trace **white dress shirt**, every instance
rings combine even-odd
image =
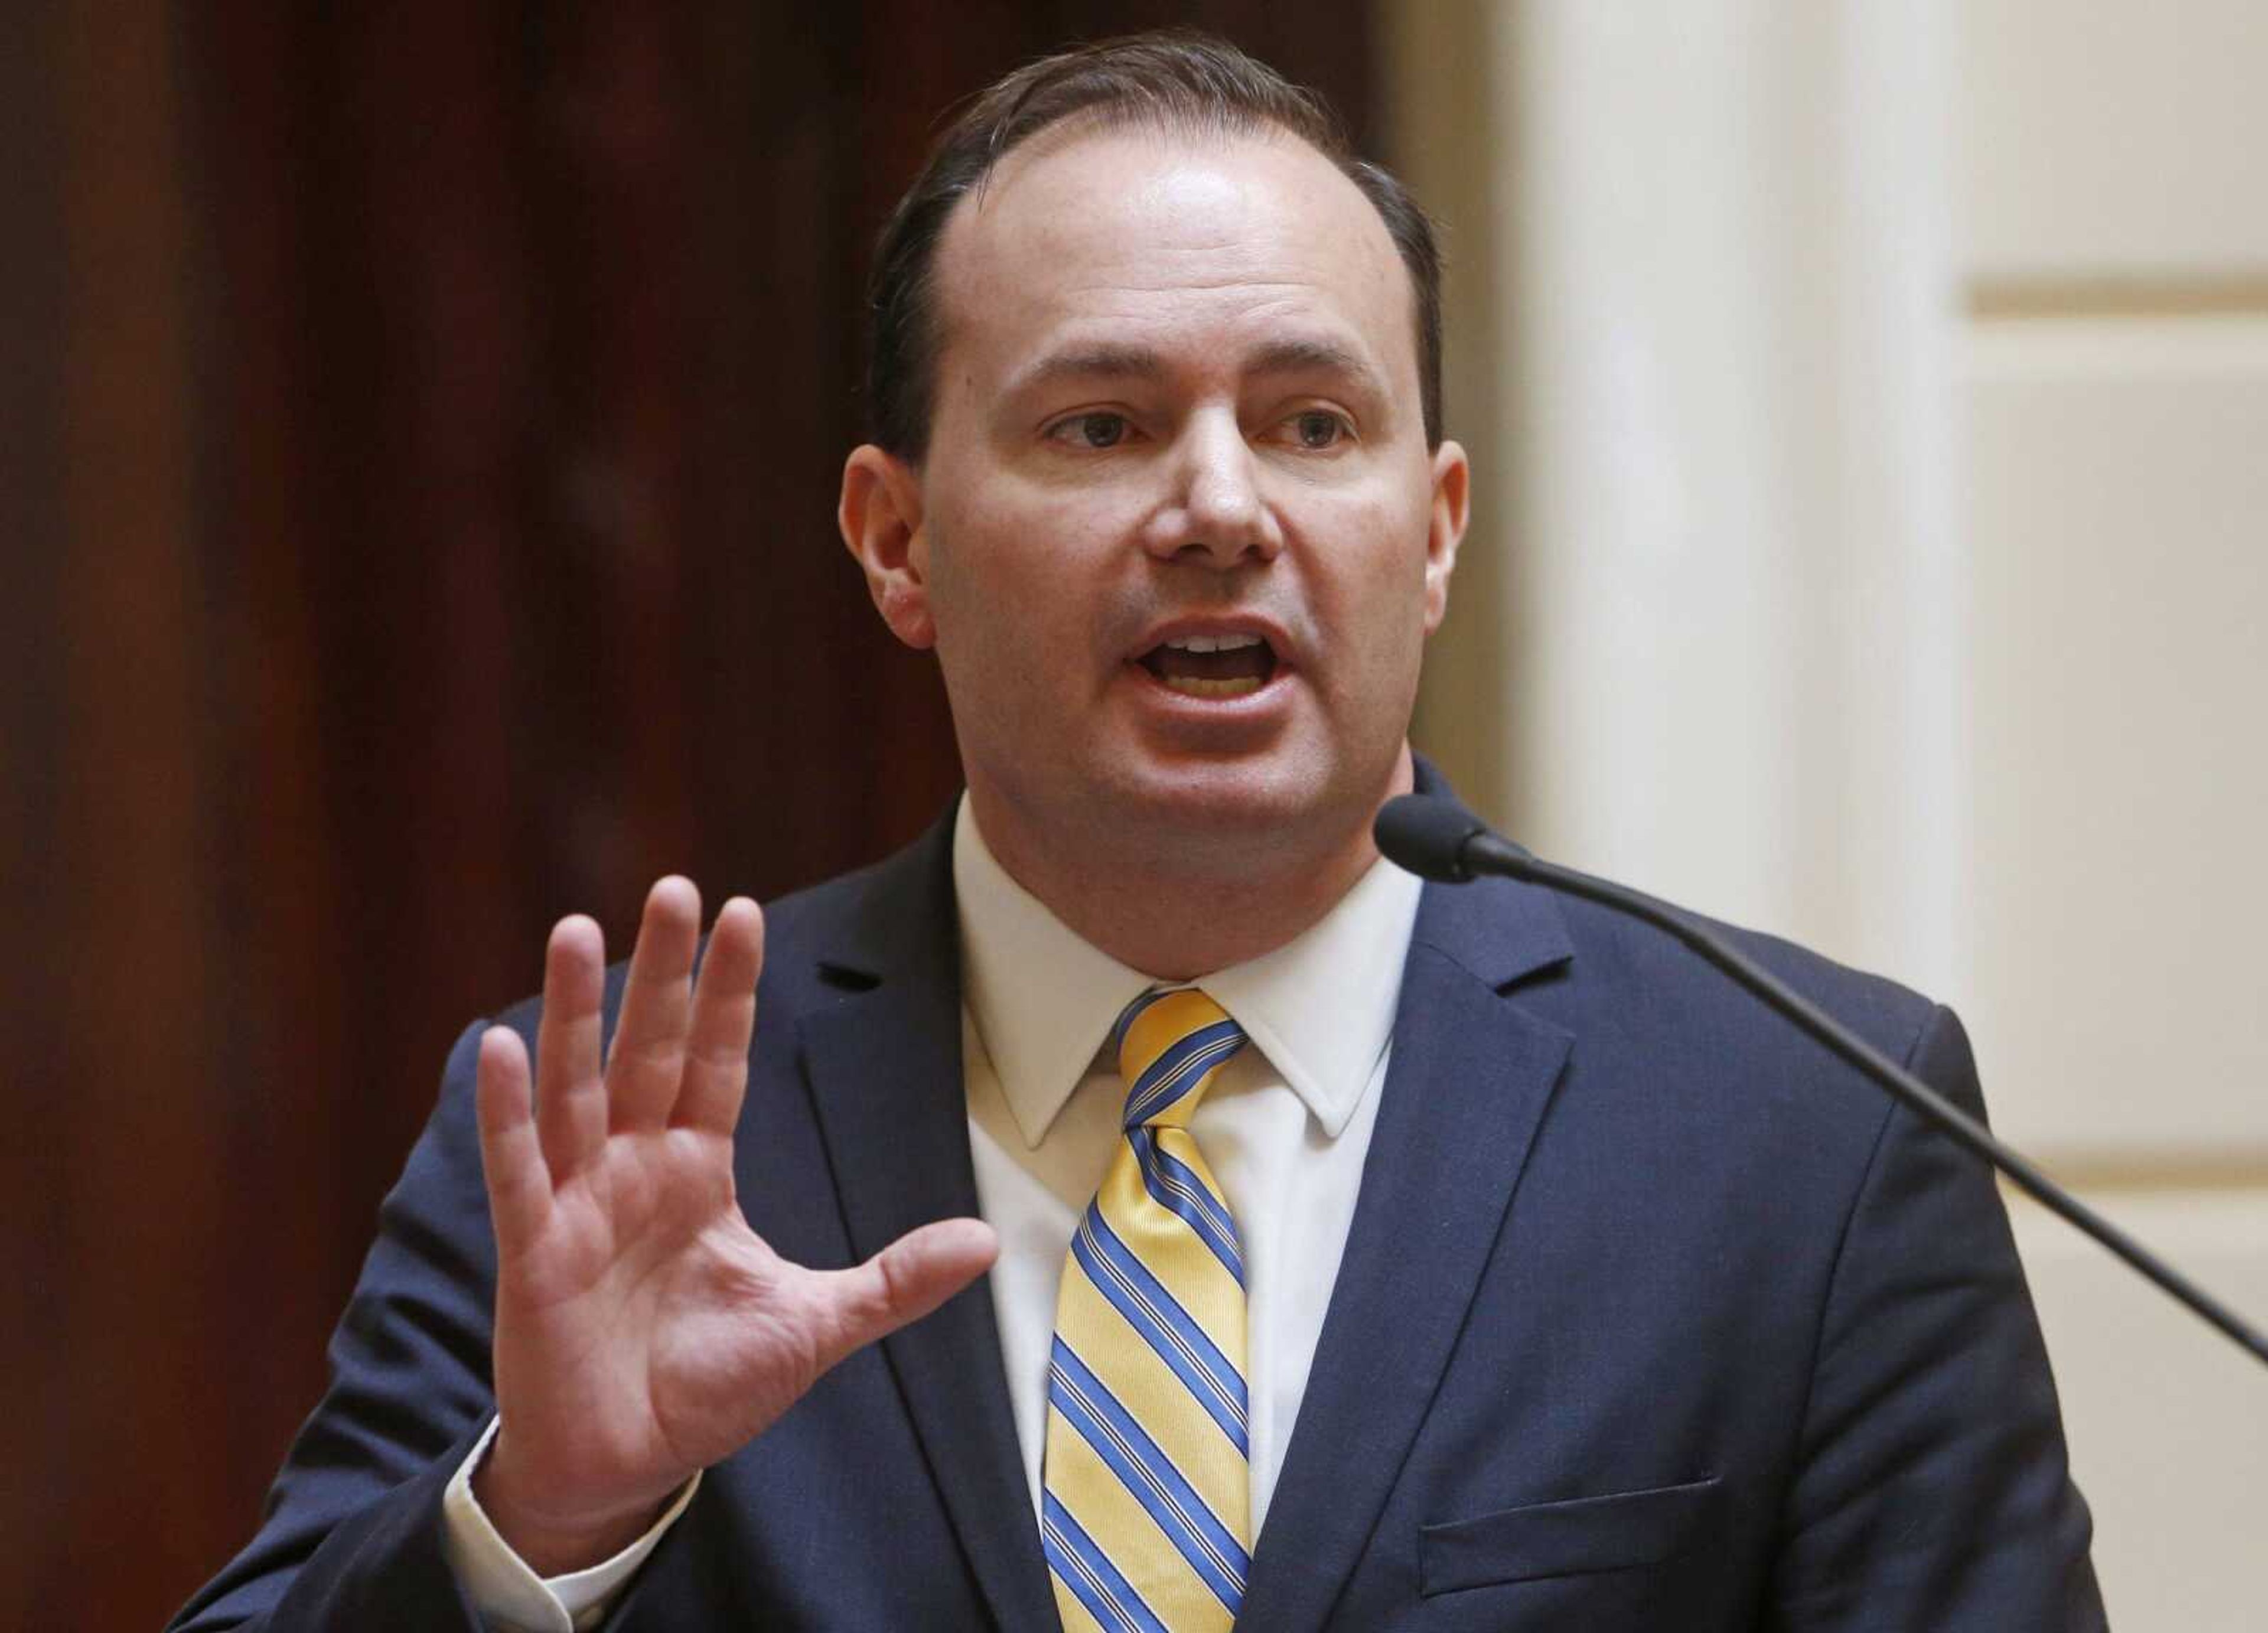
[[[1189,1126],[1236,1218],[1246,1267],[1252,1534],[1259,1536],[1297,1415],[1349,1230],[1383,1082],[1395,1010],[1420,887],[1415,878],[1380,861],[1321,920],[1290,944],[1197,982],[1244,1028],[1251,1042],[1223,1067]],[[1083,941],[1005,872],[989,850],[964,800],[956,820],[953,860],[962,952],[964,1079],[978,1209],[1001,1239],[990,1283],[1019,1441],[1035,1513],[1040,1503],[1049,1360],[1058,1284],[1075,1225],[1116,1152],[1124,1089],[1105,1041],[1119,1011],[1154,982]],[[458,1574],[492,1628],[563,1633],[594,1623],[690,1499],[697,1475],[650,1531],[614,1559],[573,1577],[541,1580],[504,1545],[471,1494],[470,1477],[490,1438],[485,1437],[449,1485],[444,1502],[446,1539]]]

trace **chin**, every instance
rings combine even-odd
[[[1206,857],[1241,861],[1256,854],[1281,864],[1309,849],[1335,842],[1342,828],[1367,825],[1376,801],[1356,791],[1344,767],[1328,767],[1304,757],[1270,755],[1229,759],[1189,758],[1111,769],[1100,800],[1101,825],[1114,830],[1109,842],[1201,865]]]

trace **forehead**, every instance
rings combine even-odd
[[[1035,359],[1064,349],[1130,343],[1173,357],[1217,360],[1292,336],[1353,349],[1383,378],[1417,391],[1412,290],[1388,233],[1370,202],[1328,158],[1288,134],[1192,135],[1131,128],[1043,133],[1004,159],[983,190],[963,202],[947,223],[936,261],[941,385],[992,388]]]

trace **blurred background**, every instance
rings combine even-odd
[[[2250,0],[1215,0],[604,5],[547,0],[341,7],[58,0],[0,18],[0,1063],[15,1135],[0,1143],[1,1626],[154,1627],[252,1532],[265,1481],[323,1383],[322,1347],[457,1031],[534,987],[549,922],[585,908],[622,941],[654,874],[770,895],[873,857],[919,832],[957,784],[950,725],[930,666],[889,644],[833,533],[836,473],[858,430],[859,294],[871,238],[953,101],[1052,45],[1165,22],[1213,27],[1321,90],[1442,218],[1449,255],[1449,424],[1476,456],[1478,509],[1418,732],[1477,806],[1540,850],[1892,973],[1957,1004],[1973,1029],[1999,1129],[2252,1315],[2268,1321],[2268,686],[2267,11]],[[2053,1220],[2016,1206],[2116,1622],[2124,1629],[2257,1628],[2268,1379]]]

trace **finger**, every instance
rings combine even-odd
[[[747,1078],[749,1052],[755,1016],[755,988],[762,960],[763,920],[755,901],[736,896],[721,908],[701,962],[694,997],[690,1035],[681,1086],[670,1118],[674,1124],[731,1136],[737,1122]]]
[[[825,1325],[828,1341],[821,1345],[824,1365],[830,1366],[848,1354],[932,1312],[986,1270],[998,1255],[998,1240],[990,1226],[972,1217],[932,1223],[905,1235],[859,1267],[820,1274],[830,1320]]]
[[[671,875],[656,882],[647,897],[606,1069],[612,1128],[658,1128],[666,1121],[677,1094],[684,1061],[690,1002],[689,982],[698,938],[701,909],[698,890],[686,879]]]
[[[529,1063],[523,1041],[509,1026],[491,1026],[482,1034],[478,1046],[475,1092],[476,1114],[485,1183],[501,1258],[508,1262],[536,1237],[548,1214],[551,1198],[550,1181],[533,1116]]]
[[[547,950],[543,1005],[539,1024],[535,1064],[536,1120],[541,1148],[554,1186],[563,1182],[597,1152],[606,1133],[606,1096],[601,1071],[600,1012],[604,983],[604,939],[598,924],[585,916],[563,918],[554,929]]]

